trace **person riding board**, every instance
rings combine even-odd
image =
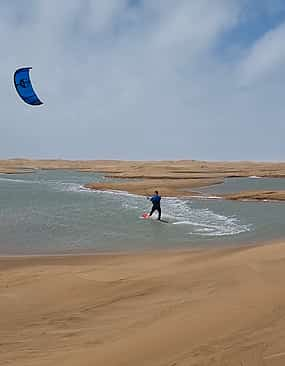
[[[158,220],[162,219],[161,218],[161,207],[160,205],[161,197],[158,192],[159,191],[155,191],[153,196],[150,198],[149,198],[153,205],[149,215],[150,218],[154,212],[157,211],[158,211]]]

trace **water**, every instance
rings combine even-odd
[[[285,205],[278,203],[269,203],[235,202],[219,200],[184,199],[171,199],[163,198],[162,206],[163,218],[169,221],[169,225],[152,220],[141,220],[140,215],[150,209],[150,203],[143,197],[117,192],[102,192],[90,191],[83,188],[84,183],[107,180],[101,174],[83,173],[72,171],[44,171],[38,170],[31,174],[10,175],[0,174],[0,254],[17,254],[98,251],[141,249],[158,249],[220,244],[229,245],[279,238],[285,235],[284,215]],[[229,189],[228,185],[246,185],[253,180],[234,180],[226,181],[224,185],[207,188],[210,193]],[[266,189],[271,189],[274,184],[285,186],[282,180],[268,179],[266,183]],[[263,187],[265,183],[263,179],[255,179],[255,183]]]
[[[252,177],[250,178],[236,178],[226,179],[224,184],[219,184],[208,187],[201,188],[200,191],[206,193],[212,194],[231,193],[237,193],[242,191],[271,190],[285,190],[285,178],[266,178]]]

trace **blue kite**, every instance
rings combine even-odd
[[[30,77],[30,73],[31,67],[24,67],[26,68],[21,68],[16,71],[14,75],[14,84],[17,91],[22,100],[28,104],[34,106],[43,104],[41,100],[39,99],[32,86],[31,80]]]

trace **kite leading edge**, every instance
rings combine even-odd
[[[23,68],[17,69],[14,75],[14,84],[17,91],[19,95],[23,101],[30,105],[41,105],[43,104],[40,99],[39,99],[32,86],[30,76],[30,71],[31,67],[27,67]]]

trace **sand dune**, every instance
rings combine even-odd
[[[58,365],[159,366],[247,366],[280,366],[285,364],[285,297],[284,288],[285,266],[285,244],[277,244],[258,247],[155,253],[83,256],[0,258],[0,364],[25,366],[42,365]]]

